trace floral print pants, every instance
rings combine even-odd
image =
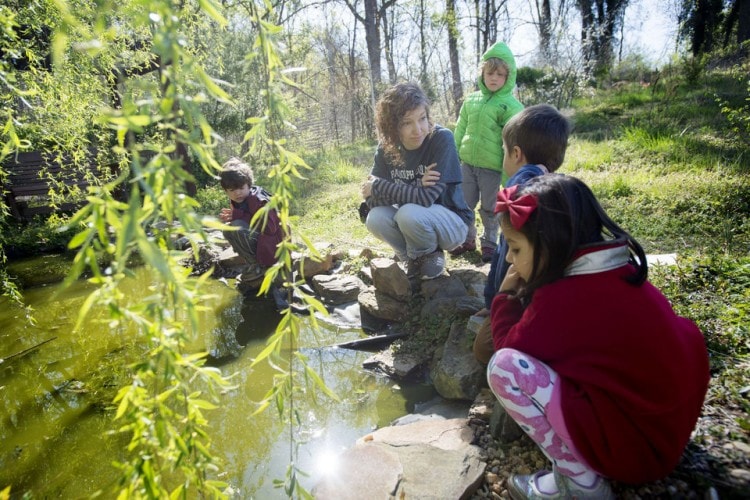
[[[561,474],[573,478],[591,477],[598,474],[587,465],[575,448],[568,434],[561,411],[558,381],[558,374],[543,362],[514,349],[501,349],[494,354],[488,364],[487,374],[489,386],[507,412],[538,445],[546,456],[550,459]]]

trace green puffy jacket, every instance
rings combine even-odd
[[[510,69],[504,86],[492,94],[486,87],[481,76],[478,80],[479,90],[467,96],[461,108],[454,135],[461,162],[474,166],[502,172],[503,155],[502,144],[502,128],[511,117],[522,110],[523,106],[513,95],[517,73],[516,63],[512,53],[505,43],[497,42],[483,54],[482,61],[495,57],[505,61]]]

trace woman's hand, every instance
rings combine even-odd
[[[511,295],[516,295],[522,286],[525,285],[525,281],[520,276],[515,269],[513,265],[510,265],[506,274],[506,275],[501,284],[499,293],[503,293]]]
[[[440,172],[435,169],[438,164],[434,163],[428,166],[427,166],[424,174],[421,180],[422,187],[430,187],[435,185],[438,183],[441,176]]]
[[[361,191],[362,195],[365,200],[371,196],[372,194],[372,186],[376,178],[373,176],[369,176],[367,180],[363,183]]]

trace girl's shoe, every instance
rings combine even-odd
[[[537,480],[541,477],[551,473],[547,470],[543,470],[531,475],[510,475],[507,481],[507,489],[511,496],[514,500],[539,499],[561,499],[565,498],[560,492],[553,494],[544,493],[540,491],[537,484]]]
[[[544,493],[539,490],[537,483],[539,478],[549,473],[549,471],[541,471],[531,475],[511,475],[508,480],[508,490],[513,500],[522,500],[531,499],[535,500],[548,499],[580,499],[603,500],[614,500],[615,498],[608,481],[600,476],[591,487],[584,487],[576,483],[571,479],[561,474],[555,469],[553,473],[558,489],[557,493]]]

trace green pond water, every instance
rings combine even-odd
[[[22,311],[0,297],[0,359],[46,341],[41,347],[0,363],[0,490],[9,485],[14,498],[27,493],[34,498],[82,498],[108,486],[119,477],[112,461],[125,459],[126,435],[110,432],[118,427],[111,401],[117,389],[128,382],[127,363],[142,350],[132,332],[114,331],[94,313],[78,332],[74,330],[79,308],[93,288],[82,281],[62,291],[56,280],[63,276],[68,262],[52,255],[11,263],[11,272],[23,277],[25,302],[33,307],[36,324],[30,326]],[[269,300],[243,299],[228,283],[211,280],[208,291],[215,296],[202,314],[200,331],[190,349],[211,351],[215,363],[226,374],[235,374],[236,388],[221,396],[218,409],[208,413],[213,453],[222,460],[221,479],[231,484],[238,498],[284,498],[283,491],[273,487],[273,479],[283,479],[290,460],[290,428],[272,408],[258,416],[250,416],[270,385],[274,373],[265,365],[249,367],[280,319]],[[299,445],[295,462],[310,476],[301,480],[309,489],[325,474],[335,474],[335,457],[354,444],[357,438],[408,413],[436,395],[429,384],[401,384],[362,370],[362,362],[372,353],[331,348],[331,344],[364,337],[360,328],[319,320],[319,330],[314,332],[306,318],[299,342],[308,362],[342,400],[336,403],[320,395],[302,394],[294,400],[302,422],[293,432]],[[140,268],[122,291],[134,300],[151,293],[149,269]]]

